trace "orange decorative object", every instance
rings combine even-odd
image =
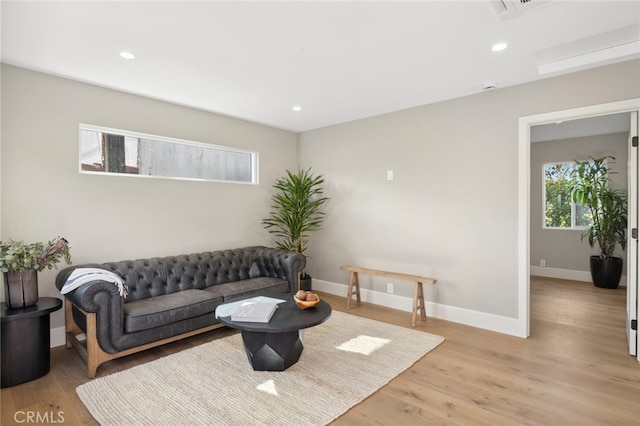
[[[302,309],[306,309],[311,308],[315,306],[319,303],[320,299],[315,293],[315,300],[302,300],[295,296],[297,295],[293,295],[294,300],[298,308]]]

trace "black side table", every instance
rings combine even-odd
[[[50,367],[50,313],[62,308],[62,301],[56,298],[48,297],[40,297],[36,305],[19,309],[9,309],[5,303],[1,303],[1,387],[4,388],[33,380],[48,374]]]

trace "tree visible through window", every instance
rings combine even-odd
[[[569,181],[571,173],[573,169],[573,162],[560,162],[558,163],[548,163],[543,166],[543,174],[544,224],[545,228],[583,229],[591,223],[591,219],[589,211],[584,206],[572,202],[569,187]]]

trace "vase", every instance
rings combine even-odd
[[[312,289],[312,278],[309,274],[305,274],[300,277],[300,283],[299,288],[300,290],[311,291]]]
[[[18,309],[28,307],[36,304],[38,300],[38,289],[37,270],[32,269],[4,273],[5,291],[5,304],[11,309]]]
[[[596,287],[611,289],[617,289],[621,278],[623,266],[623,260],[619,257],[601,258],[596,255],[590,257],[590,268],[593,282]]]

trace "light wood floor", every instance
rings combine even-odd
[[[532,322],[530,339],[521,339],[432,318],[418,324],[417,329],[445,336],[445,342],[383,388],[336,420],[334,425],[521,425],[640,425],[640,364],[627,353],[625,333],[625,289],[609,290],[595,288],[590,284],[568,281],[532,278],[531,302]],[[61,347],[52,349],[51,372],[41,379],[1,390],[2,414],[1,425],[26,424],[13,421],[15,412],[36,411],[65,425],[96,424],[75,394],[75,388],[86,381],[86,368],[74,351]],[[233,333],[229,329],[221,329],[104,364],[98,371],[99,377]],[[410,327],[410,313],[364,304],[349,313],[404,326]],[[344,311],[345,298],[329,295],[321,295],[337,310]],[[63,412],[64,423],[52,415]]]

